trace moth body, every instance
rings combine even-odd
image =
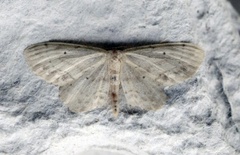
[[[113,109],[114,115],[117,116],[119,112],[118,100],[119,98],[119,88],[121,83],[120,80],[121,65],[121,53],[118,51],[113,50],[113,51],[110,52],[110,59],[108,65],[108,67],[109,71],[108,71],[110,82],[109,94],[110,98],[111,105]]]

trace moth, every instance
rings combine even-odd
[[[119,96],[124,95],[128,104],[132,106],[148,110],[154,110],[159,108],[166,103],[167,97],[164,91],[164,87],[173,85],[182,82],[194,75],[204,58],[204,51],[196,45],[189,43],[168,43],[147,45],[120,50],[116,48],[108,50],[96,47],[59,42],[45,42],[32,45],[23,50],[25,57],[28,64],[34,73],[50,83],[59,86],[59,95],[61,99],[70,110],[74,112],[80,112],[89,111],[110,104],[113,110],[113,113],[117,116],[119,112]],[[122,88],[124,94],[120,94],[120,88]]]

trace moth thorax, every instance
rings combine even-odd
[[[115,74],[115,75],[120,73],[121,65],[121,55],[119,51],[113,51],[112,50],[111,55],[110,61],[108,65],[109,65],[109,74],[111,75]]]
[[[116,50],[112,50],[114,51],[111,51],[111,60],[119,61],[120,60],[122,56],[121,51]]]

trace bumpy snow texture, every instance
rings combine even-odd
[[[66,0],[56,1],[35,1],[19,0],[9,1],[1,1],[0,8],[0,123],[0,154],[92,154],[96,153],[103,154],[127,155],[162,154],[238,154],[240,149],[240,45],[239,30],[240,26],[239,17],[229,4],[223,0],[210,1],[204,0],[150,0],[117,1],[107,0],[98,1],[94,0],[70,1]],[[169,41],[173,42],[188,41],[198,45],[205,50],[205,59],[196,75],[190,79],[180,84],[164,89],[169,98],[167,104],[157,111],[142,111],[122,108],[118,118],[114,118],[109,108],[100,108],[90,112],[77,114],[70,111],[64,106],[59,98],[59,88],[47,83],[32,72],[24,59],[23,50],[31,44],[55,39],[60,40],[73,40],[78,41],[116,43],[160,42]],[[126,101],[122,99],[121,103],[123,106]]]

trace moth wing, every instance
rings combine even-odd
[[[189,43],[167,43],[165,44],[158,44],[154,45],[128,49],[124,51],[123,58],[123,64],[121,74],[121,82],[125,96],[127,101],[130,105],[139,107],[147,110],[160,108],[166,101],[167,97],[164,92],[164,87],[176,84],[181,82],[191,77],[197,70],[202,62],[204,58],[204,53],[201,49],[194,45]]]
[[[41,77],[48,82],[56,85],[61,86],[76,80],[88,71],[97,66],[101,63],[102,59],[106,59],[106,54],[105,50],[98,48],[94,48],[86,46],[75,44],[64,43],[56,42],[45,42],[41,43],[35,44],[28,47],[24,50],[24,54],[27,62],[30,67],[35,74]]]
[[[60,97],[67,106],[74,112],[87,111],[107,104],[108,96],[109,82],[107,70],[107,54],[104,50],[97,48],[90,47],[81,45],[53,42],[46,42],[33,45],[25,49],[24,54],[29,65],[33,72],[48,82],[60,86]]]
[[[148,76],[145,76],[143,80],[144,71],[135,69],[130,63],[124,63],[122,67],[121,76],[121,82],[124,94],[126,98],[128,104],[129,104],[134,107],[139,107],[143,109],[150,110],[160,108],[165,102],[167,98],[164,92],[162,85],[157,85],[155,81]]]
[[[109,104],[109,91],[110,83],[109,85],[108,65],[105,60],[103,63],[81,76],[78,80],[74,81],[73,82],[60,87],[60,97],[69,108],[71,111],[78,112],[87,111],[107,105],[108,102]]]

